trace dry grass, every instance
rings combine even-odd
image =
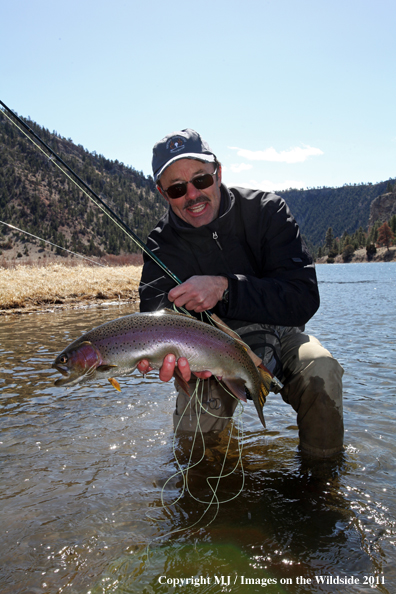
[[[137,290],[141,273],[141,266],[126,266],[104,267],[80,265],[71,267],[60,264],[52,264],[44,267],[30,266],[17,266],[13,268],[0,268],[0,314],[21,313],[35,311],[44,307],[52,306],[67,307],[74,304],[116,299],[138,301],[138,295]]]

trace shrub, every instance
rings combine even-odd
[[[11,240],[12,239],[8,239],[7,241],[0,243],[0,247],[6,250],[8,249],[12,249],[13,245],[13,244]]]
[[[368,243],[366,247],[366,252],[368,261],[369,260],[371,260],[376,253],[377,251],[375,244],[371,243]]]
[[[350,261],[351,258],[354,252],[354,248],[351,244],[347,244],[344,248],[342,255],[343,261],[346,262]]]

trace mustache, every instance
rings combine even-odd
[[[189,201],[185,203],[184,208],[185,209],[191,208],[197,204],[208,203],[210,202],[210,199],[207,197],[203,195],[204,196],[197,198],[199,199],[189,200]]]

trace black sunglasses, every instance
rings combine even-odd
[[[217,166],[213,173],[208,173],[201,175],[194,178],[188,182],[184,182],[176,183],[163,190],[171,199],[175,199],[179,198],[183,196],[187,193],[187,189],[188,183],[192,183],[196,189],[201,190],[205,189],[213,185],[214,181],[214,177],[217,172]]]

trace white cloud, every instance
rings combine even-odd
[[[319,149],[305,145],[302,147],[296,147],[286,150],[278,152],[272,147],[269,148],[262,151],[253,151],[236,147],[227,147],[237,151],[238,156],[245,158],[248,160],[293,163],[304,162],[308,157],[321,155],[325,154]]]
[[[253,165],[244,163],[240,163],[238,164],[234,164],[230,165],[230,170],[235,173],[239,173],[243,171],[249,170],[253,168]]]
[[[307,187],[305,182],[293,180],[287,180],[283,182],[272,182],[268,180],[257,181],[255,180],[251,180],[246,183],[230,183],[229,186],[237,186],[254,189],[258,189],[263,191],[272,192],[287,190],[291,188],[298,189],[302,189]]]

